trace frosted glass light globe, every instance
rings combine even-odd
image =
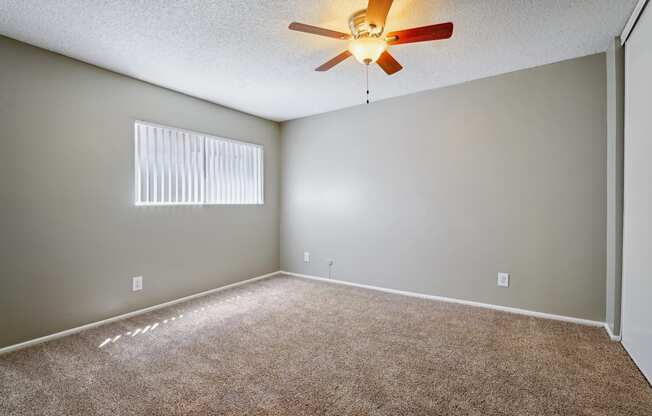
[[[357,61],[363,64],[368,65],[375,62],[387,48],[385,40],[378,37],[361,37],[363,38],[353,39],[349,45],[349,50],[353,55]]]

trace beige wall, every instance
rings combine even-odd
[[[606,74],[604,53],[482,80],[283,123],[282,169],[281,266],[284,270],[327,277],[327,259],[334,259],[333,278],[372,285],[484,302],[601,321],[605,319],[606,186]],[[511,272],[510,289],[496,287],[496,272]],[[311,252],[311,263],[303,263],[303,251]]]
[[[278,124],[189,97],[0,37],[0,314],[0,347],[277,270],[283,270],[328,276],[327,259],[334,259],[333,278],[598,320],[605,320],[605,296],[607,129],[605,54],[597,55],[284,123],[279,131]],[[137,208],[133,204],[133,119],[140,119],[263,144],[266,157],[266,206],[230,206]],[[494,283],[499,270],[513,274],[510,289],[498,289]],[[144,291],[130,292],[131,276],[144,275]],[[279,208],[281,156],[283,163],[282,212]],[[312,252],[312,263],[302,263],[303,250]]]
[[[189,97],[38,49],[0,36],[0,347],[274,271],[279,269],[279,128],[278,124]],[[140,119],[258,143],[265,146],[266,202],[265,206],[225,206],[144,208],[133,205],[133,119]],[[144,275],[144,291],[131,293],[131,276]]]

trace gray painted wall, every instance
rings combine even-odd
[[[606,322],[614,334],[620,334],[622,278],[623,207],[623,199],[624,113],[625,63],[624,50],[621,46],[620,39],[616,38],[611,43],[606,53],[607,75],[607,196],[607,247],[606,270]]]
[[[327,258],[334,259],[333,278],[384,287],[452,297],[601,321],[605,320],[606,190],[606,81],[605,54],[591,56],[289,122],[282,124],[281,268],[289,271],[322,276],[328,276]],[[496,287],[496,272],[511,272],[510,289]],[[311,263],[303,263],[302,251],[311,251]]]
[[[279,270],[279,167],[280,141],[278,124],[166,90],[2,37],[0,39],[0,343],[1,347],[270,272]],[[226,206],[145,208],[133,206],[133,119],[140,119],[258,143],[265,146],[266,202],[265,206]],[[144,291],[131,293],[131,276],[144,275]]]

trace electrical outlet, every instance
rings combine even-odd
[[[510,274],[506,273],[499,272],[497,278],[497,285],[500,287],[509,287],[509,275]]]
[[[142,276],[132,277],[132,291],[138,291],[142,290],[143,286],[143,278]]]
[[[309,263],[310,261],[310,253],[308,252],[304,252],[303,258],[305,263]]]

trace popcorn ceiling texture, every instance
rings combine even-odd
[[[648,416],[652,414],[652,390],[618,343],[610,342],[603,329],[555,321],[284,276],[280,276],[225,291],[16,352],[0,357],[0,414],[5,415],[451,415],[561,415]]]
[[[91,1],[85,0],[0,0],[0,33],[13,38],[127,75],[266,118],[282,121],[364,103],[364,67],[351,58],[327,73],[317,73],[313,69],[347,48],[346,42],[289,31],[287,27],[292,20],[347,32],[348,15],[366,6],[366,0],[182,0],[178,1],[134,0]],[[389,15],[387,31],[449,21],[456,24],[453,38],[446,41],[402,45],[391,48],[391,52],[406,68],[389,78],[375,65],[369,73],[373,101],[605,51],[612,37],[619,35],[637,0],[481,0],[396,0]]]

